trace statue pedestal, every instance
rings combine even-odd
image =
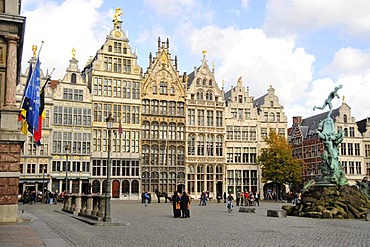
[[[327,187],[335,187],[336,185],[335,183],[331,183],[331,182],[324,180],[320,180],[322,181],[318,181],[312,186],[316,188]]]

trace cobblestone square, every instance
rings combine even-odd
[[[295,217],[277,218],[267,216],[267,209],[281,209],[283,203],[269,202],[261,202],[260,207],[256,206],[256,213],[244,213],[238,212],[238,207],[234,206],[233,212],[228,213],[225,203],[208,202],[207,206],[198,206],[199,201],[193,201],[191,207],[191,218],[184,219],[180,218],[173,218],[171,204],[153,202],[146,207],[139,202],[127,201],[112,201],[112,217],[114,222],[130,223],[129,225],[121,226],[93,226],[61,213],[62,205],[46,205],[42,204],[30,205],[19,205],[19,211],[25,210],[22,217],[30,217],[34,220],[30,224],[37,233],[41,234],[47,246],[98,246],[370,246],[370,222],[363,220],[352,220],[316,219]],[[53,242],[56,235],[63,238],[65,243]],[[44,227],[40,227],[41,222],[53,231],[45,231]]]

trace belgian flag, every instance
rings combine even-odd
[[[21,124],[20,131],[25,135],[27,135],[28,129],[28,124],[26,120],[29,106],[30,105],[29,100],[29,99],[25,97],[26,90],[28,87],[29,81],[31,77],[32,73],[32,64],[30,64],[29,72],[25,88],[24,93],[22,99],[23,101],[21,107],[21,111],[19,115],[18,120]]]
[[[34,130],[34,140],[37,146],[41,146],[42,130],[42,122],[45,118],[45,88],[48,83],[50,79],[50,77],[49,77],[42,88],[40,92],[40,100],[39,115],[38,126],[38,130]]]

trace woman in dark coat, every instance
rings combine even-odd
[[[184,192],[183,193],[181,199],[181,208],[182,214],[181,218],[186,218],[190,217],[190,213],[189,209],[190,199],[188,193]]]
[[[181,217],[180,202],[180,198],[181,200],[179,193],[176,191],[174,191],[174,193],[171,199],[172,199],[173,210],[174,218],[178,218]]]

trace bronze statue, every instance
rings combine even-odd
[[[337,132],[333,120],[330,116],[332,111],[332,104],[331,102],[334,97],[339,97],[337,91],[343,86],[341,85],[337,86],[329,95],[322,107],[315,107],[312,109],[324,109],[328,105],[330,110],[327,117],[319,123],[317,131],[317,135],[321,140],[324,145],[324,149],[322,155],[322,161],[319,166],[322,174],[320,179],[321,183],[327,185],[331,184],[344,185],[348,184],[348,182],[343,169],[339,160],[339,144],[344,140],[344,134],[343,130]]]
[[[325,108],[327,104],[329,108],[329,112],[328,116],[330,116],[332,111],[332,104],[331,102],[334,97],[338,97],[339,98],[338,90],[342,88],[342,85],[338,85],[340,86],[335,87],[335,89],[330,93],[328,97],[325,101],[323,105],[321,107],[319,106],[315,106],[314,105],[313,110],[318,109],[324,110],[324,108]]]

